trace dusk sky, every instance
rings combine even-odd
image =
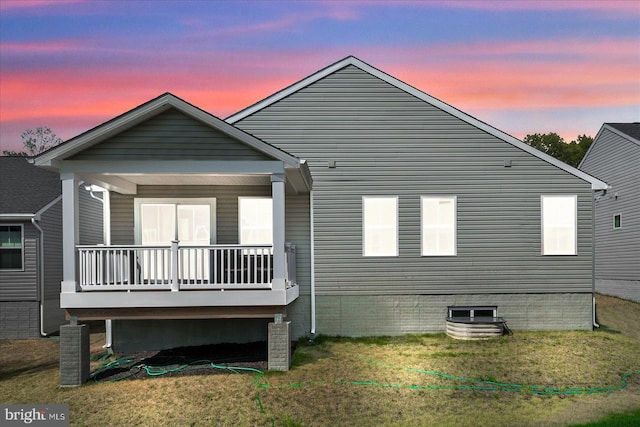
[[[640,122],[640,0],[520,1],[242,1],[178,1],[0,0],[0,150],[21,150],[20,134],[26,129],[46,125],[66,140],[167,91],[223,119],[227,116],[347,56],[351,55],[520,139],[530,133],[559,132],[568,142],[581,134],[595,135],[603,122]]]

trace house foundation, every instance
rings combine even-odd
[[[90,371],[89,327],[86,325],[70,324],[60,326],[60,387],[72,387],[79,386],[88,380]]]
[[[276,371],[288,371],[291,366],[291,321],[283,322],[279,319],[275,319],[277,320],[268,324],[268,369]]]

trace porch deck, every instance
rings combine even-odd
[[[220,245],[194,246],[182,246],[174,241],[170,246],[110,245],[77,245],[78,263],[78,280],[75,292],[61,292],[61,307],[67,310],[68,315],[84,319],[185,318],[273,317],[275,313],[286,313],[286,306],[299,297],[299,290],[296,278],[296,247],[290,243],[285,245],[284,280],[274,277],[274,246]]]

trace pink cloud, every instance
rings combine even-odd
[[[202,29],[199,33],[195,34],[195,37],[235,36],[263,32],[271,32],[298,29],[302,28],[305,23],[312,22],[321,19],[330,19],[342,21],[358,19],[359,15],[354,7],[346,5],[341,5],[340,2],[324,3],[322,8],[305,10],[304,12],[292,12],[284,14],[274,19],[242,25],[230,26],[218,29],[210,29],[210,25],[207,21],[196,18],[190,18],[182,22],[189,26]]]
[[[81,3],[87,0],[2,0],[0,3],[0,11],[5,11],[13,9],[23,9],[44,7],[51,6],[58,6],[75,3]]]
[[[4,42],[0,43],[0,48],[4,54],[21,54],[21,55],[37,53],[57,53],[65,51],[70,51],[87,48],[86,45],[78,40],[69,39],[67,40],[51,40],[43,41],[21,42]]]
[[[592,11],[606,13],[623,13],[628,12],[640,14],[640,4],[635,0],[609,0],[605,1],[589,0],[516,0],[509,1],[501,0],[457,0],[453,1],[437,0],[423,0],[419,2],[408,0],[359,0],[355,1],[343,1],[343,5],[364,6],[393,6],[418,7],[486,10],[509,10],[513,11],[544,10],[557,10]]]
[[[172,62],[151,56],[133,64],[76,67],[60,65],[47,69],[4,71],[1,77],[0,106],[3,150],[8,141],[16,141],[22,131],[29,127],[48,125],[64,139],[95,126],[168,90],[221,118],[250,105],[325,66],[352,53],[388,73],[464,111],[490,117],[519,112],[530,120],[533,110],[542,114],[557,109],[572,109],[637,106],[640,112],[640,58],[629,54],[637,40],[613,40],[586,41],[568,40],[440,45],[399,49],[393,45],[347,51],[343,49],[327,49],[319,51],[285,51],[264,53],[210,53],[204,56],[187,52],[171,53]],[[33,49],[74,49],[75,43],[61,41],[26,47]]]

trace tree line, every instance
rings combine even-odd
[[[526,135],[523,142],[541,151],[576,168],[593,142],[593,137],[585,135],[580,135],[575,139],[568,143],[560,136],[556,133],[552,132],[543,134],[537,133]],[[17,151],[3,150],[2,154],[5,156],[16,156],[33,157],[63,142],[49,127],[44,126],[34,129],[27,129],[21,136],[23,150]]]

